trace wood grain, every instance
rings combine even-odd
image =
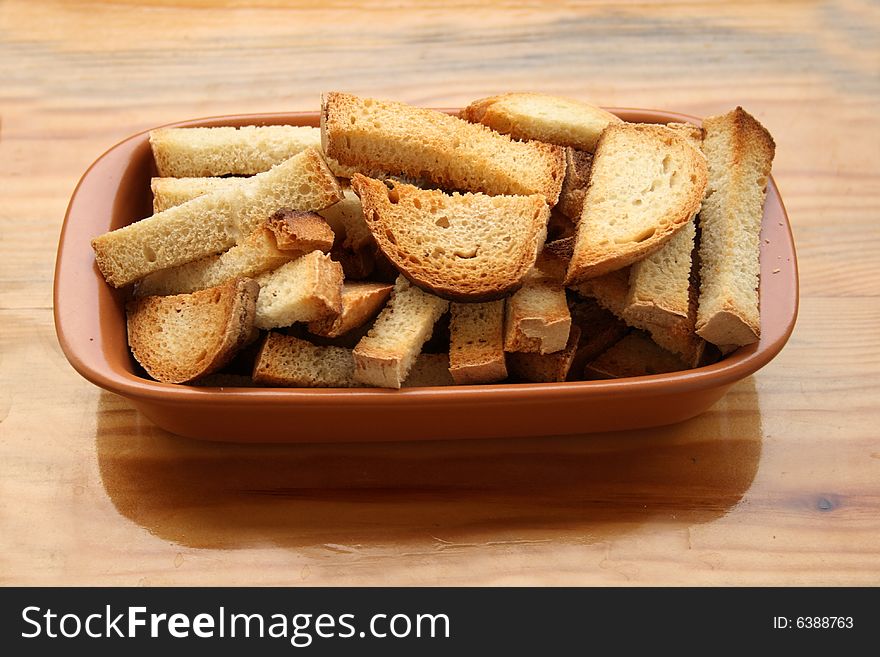
[[[880,584],[880,280],[880,131],[875,127],[880,88],[880,10],[869,2],[615,3],[466,3],[380,2],[33,2],[10,0],[0,4],[0,584]],[[66,204],[80,174],[106,148],[134,132],[187,117],[316,108],[322,90],[341,89],[432,106],[455,106],[500,91],[526,89],[560,93],[608,105],[670,109],[703,116],[742,104],[770,129],[778,143],[774,172],[794,226],[801,276],[801,311],[795,334],[777,360],[735,388],[708,413],[678,426],[642,432],[458,443],[261,447],[196,443],[160,431],[120,399],[80,379],[67,364],[54,336],[51,311],[53,256]]]

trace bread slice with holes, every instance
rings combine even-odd
[[[321,388],[332,387],[346,388],[361,386],[354,378],[354,361],[351,349],[332,346],[317,346],[305,340],[275,332],[268,332],[255,362],[252,379],[258,384],[273,386]]]
[[[322,145],[325,153],[342,164],[364,169],[375,169],[418,179],[425,179],[440,187],[496,195],[542,195],[549,205],[556,204],[565,172],[564,154],[560,147],[538,142],[519,142],[479,124],[474,124],[438,111],[418,108],[396,102],[362,98],[350,94],[331,92],[323,97],[321,115]]]
[[[516,139],[538,141],[572,147],[589,152],[594,150],[601,134],[608,125],[622,123],[620,118],[598,107],[578,100],[538,93],[506,93],[474,101],[460,113],[463,119],[476,123],[481,123],[500,133],[507,134]]]
[[[477,384],[498,382],[507,378],[507,373],[503,341],[504,307],[504,299],[490,302],[468,304],[452,303],[450,307],[450,332],[449,369],[456,384]]]
[[[691,303],[690,295],[696,232],[694,217],[661,248],[644,259],[633,264],[630,271],[629,290],[626,302],[625,315],[658,326],[674,326],[687,319]],[[671,123],[666,126],[679,133],[702,155],[702,130],[690,123]]]
[[[297,322],[310,322],[336,316],[342,312],[342,294],[343,274],[341,265],[319,251],[314,251],[257,278],[261,291],[256,309],[255,326],[265,330],[289,326]]]
[[[418,286],[438,296],[456,301],[471,302],[498,299],[521,286],[523,278],[535,261],[545,238],[549,209],[542,196],[492,196],[470,193],[450,195],[438,190],[422,190],[410,185],[392,182],[385,183],[356,174],[350,181],[362,204],[366,222],[378,246],[398,270]]]
[[[388,284],[369,282],[344,282],[341,293],[342,311],[337,315],[308,323],[308,332],[325,337],[337,337],[345,334],[352,330],[361,326],[373,318],[385,304],[392,291],[393,286]]]
[[[641,124],[613,124],[602,133],[592,164],[589,185],[585,196],[583,213],[578,225],[574,249],[566,280],[569,285],[627,266],[660,249],[675,233],[683,228],[699,209],[706,184],[706,161],[683,136],[665,126]]]
[[[162,296],[187,293],[220,285],[230,280],[241,277],[254,277],[271,270],[275,269],[297,257],[297,253],[279,251],[273,232],[264,226],[254,231],[247,239],[220,255],[209,256],[180,266],[161,270],[148,275],[137,283],[135,295],[139,297],[158,295]]]
[[[603,379],[645,376],[679,371],[687,369],[687,365],[674,354],[660,347],[647,335],[639,331],[633,331],[588,364],[585,371],[585,379]]]
[[[369,332],[355,347],[354,354],[356,369],[354,378],[363,383],[379,387],[401,388],[425,342],[430,338],[435,323],[448,309],[449,302],[423,291],[409,283],[405,277],[399,276],[395,284],[390,301],[381,312]]]
[[[320,148],[320,131],[312,127],[276,125],[264,126],[173,128],[160,128],[150,132],[150,143],[160,177],[194,177],[235,175],[250,175],[266,171],[308,148]]]
[[[775,144],[767,129],[740,107],[726,114],[704,119],[704,148],[709,168],[709,185],[701,216],[701,286],[696,324],[698,335],[719,346],[744,345],[756,342],[760,335],[758,288],[760,268],[759,255],[760,237],[766,188],[775,152]]]
[[[268,171],[256,175],[240,186],[203,195],[183,204],[95,238],[92,242],[98,266],[108,283],[116,287],[124,286],[155,271],[176,266],[225,251],[249,235],[279,209],[320,210],[342,199],[342,190],[316,149],[308,149]]]
[[[127,325],[128,343],[135,358],[155,380],[167,383],[186,383],[221,369],[250,338],[254,324],[256,300],[259,294],[259,286],[252,279],[240,278],[219,286],[187,294],[163,297],[154,296],[131,300],[127,305]]]

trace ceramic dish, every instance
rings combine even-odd
[[[682,421],[706,410],[735,383],[767,364],[781,350],[793,330],[798,308],[798,281],[795,252],[789,222],[775,182],[770,178],[763,220],[760,295],[762,332],[760,342],[738,350],[716,364],[681,372],[616,380],[533,384],[497,384],[396,390],[354,389],[205,388],[160,383],[141,377],[127,346],[124,308],[127,292],[107,286],[96,266],[90,239],[151,214],[150,177],[156,174],[146,131],[130,137],[107,151],[87,170],[73,194],[62,229],[55,272],[54,305],[56,328],[63,351],[74,368],[89,381],[126,399],[153,422],[171,432],[198,439],[251,442],[308,442],[431,439],[566,434],[648,427]],[[288,124],[318,126],[318,112],[221,116],[173,124],[180,127]],[[651,110],[611,109],[627,122],[699,121],[686,115]]]

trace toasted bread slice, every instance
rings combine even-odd
[[[554,208],[575,222],[578,222],[583,212],[584,203],[593,157],[591,153],[570,148],[566,148],[566,172],[558,203]]]
[[[318,251],[314,251],[257,278],[261,291],[257,304],[255,325],[263,330],[289,326],[296,322],[309,322],[337,316],[342,310],[342,292],[343,274],[340,264],[331,260],[329,256]]]
[[[320,149],[320,131],[311,127],[278,125],[265,126],[174,128],[162,128],[151,131],[150,142],[160,176],[181,177],[223,176],[228,174],[249,175],[265,171],[310,147]]]
[[[528,282],[508,299],[506,305],[504,349],[507,352],[531,352],[545,354],[562,350],[567,344],[571,326],[571,319],[564,288],[553,282],[539,279]]]
[[[413,107],[402,103],[362,98],[348,94],[333,92],[323,97],[321,117],[322,143],[325,153],[342,164],[364,169],[376,169],[426,180],[440,187],[495,195],[508,194],[531,195],[540,193],[551,206],[557,201],[564,176],[565,159],[561,147],[537,142],[517,142],[482,125],[473,124],[441,112]]]
[[[418,387],[449,386],[456,384],[449,370],[449,355],[444,353],[422,353],[417,356],[411,369],[401,387],[406,388]]]
[[[248,184],[249,178],[152,178],[151,185],[154,197],[153,204],[154,212],[157,213],[212,192],[241,188]],[[344,195],[343,199],[317,213],[327,222],[333,234],[339,237],[339,243],[356,250],[374,247],[375,243],[363,217],[363,212],[360,201],[351,189],[347,187],[342,190]],[[328,250],[320,246],[320,250]]]
[[[331,250],[334,240],[334,233],[329,225],[319,213],[295,210],[285,208],[279,210],[267,220],[267,226],[274,234],[279,250],[304,254],[317,250],[327,253]]]
[[[689,367],[697,367],[703,360],[706,342],[695,333],[695,317],[696,307],[693,301],[689,305],[688,315],[666,326],[662,326],[651,323],[638,314],[630,315],[626,312],[629,289],[630,269],[621,269],[584,282],[574,288],[578,294],[594,298],[605,308],[624,321],[630,326],[647,331],[659,346],[678,355]],[[692,300],[695,291],[691,290],[689,294]]]
[[[618,117],[594,105],[567,98],[535,93],[508,93],[473,101],[460,115],[466,120],[485,125],[501,133],[510,135],[516,139],[529,139],[571,147],[590,152],[594,150],[602,132],[608,125],[622,122]]]
[[[375,316],[385,304],[394,286],[386,284],[367,282],[344,282],[341,293],[342,309],[339,315],[308,323],[308,329],[311,333],[326,337],[337,337],[363,325]]]
[[[379,387],[400,388],[424,344],[430,337],[435,323],[448,309],[448,301],[427,293],[411,285],[405,277],[399,276],[395,284],[390,301],[379,315],[369,332],[354,349],[354,355],[356,367],[355,378],[362,383]]]
[[[692,219],[660,249],[630,267],[629,288],[625,303],[624,315],[659,326],[672,326],[688,316],[689,294],[692,264],[692,256],[696,231],[694,222]]]
[[[699,209],[706,184],[706,161],[678,132],[659,125],[631,124],[615,124],[609,126],[601,137],[592,165],[589,186],[585,196],[583,213],[578,225],[576,241],[566,280],[569,285],[627,266],[660,249],[677,231],[682,229]]]
[[[626,302],[625,314],[630,317],[638,317],[644,321],[659,326],[674,326],[685,321],[689,313],[694,244],[696,232],[694,217],[660,249],[632,265],[630,273],[629,292]],[[702,130],[696,126],[688,123],[671,123],[666,126],[679,133],[702,155]]]
[[[476,302],[500,298],[519,287],[525,274],[534,263],[545,237],[549,209],[541,196],[491,196],[470,193],[449,195],[439,190],[422,190],[410,185],[389,182],[390,188],[382,182],[356,174],[350,182],[361,199],[367,224],[381,250],[401,272],[416,285],[438,296],[452,300]]]
[[[362,385],[354,379],[354,362],[352,351],[341,347],[327,346],[317,346],[307,341],[295,337],[269,331],[258,355],[253,372],[253,380],[260,385],[295,387],[358,387]]]
[[[262,227],[254,231],[247,239],[220,255],[209,256],[180,266],[161,270],[148,275],[137,284],[135,294],[139,297],[158,295],[162,296],[187,293],[220,285],[235,278],[244,277],[254,277],[277,268],[295,258],[299,254],[279,251],[273,233],[268,228]]]
[[[476,384],[497,382],[507,378],[507,373],[503,343],[504,300],[470,304],[453,303],[450,307],[450,334],[449,369],[454,381],[458,384]]]
[[[127,329],[129,346],[135,358],[154,379],[167,383],[182,383],[189,382],[222,368],[250,337],[254,323],[256,299],[259,293],[259,286],[252,279],[240,278],[217,287],[188,294],[164,297],[147,297],[130,301],[127,306]]]
[[[318,210],[333,204],[342,198],[341,188],[316,149],[308,149],[272,169],[253,177],[244,185],[203,195],[183,204],[95,238],[92,242],[98,265],[107,282],[116,287],[122,287],[152,272],[182,264],[224,251],[247,237],[278,209]]]
[[[701,233],[700,255],[701,261],[701,286],[696,326],[698,335],[719,346],[744,345],[758,341],[760,334],[758,288],[760,268],[759,257],[760,236],[766,187],[775,151],[774,141],[765,128],[741,108],[737,108],[728,114],[704,119],[704,148],[709,164],[709,187],[700,217]]]
[[[644,333],[634,330],[586,366],[585,379],[599,379],[620,378],[651,375],[686,370],[687,366],[675,355],[659,346]]]
[[[568,341],[562,350],[546,354],[518,352],[512,352],[507,355],[507,362],[511,373],[523,381],[534,382],[560,382],[566,380],[575,358],[581,333],[580,327],[572,325]]]
[[[152,177],[151,182],[151,189],[153,196],[153,213],[157,214],[170,208],[175,207],[200,196],[222,190],[228,190],[246,184],[248,178],[192,177],[179,178],[167,177]]]

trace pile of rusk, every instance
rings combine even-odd
[[[160,178],[153,178],[154,215],[93,239],[98,267],[115,288],[134,284],[127,312],[129,344],[136,360],[157,381],[221,386],[390,387],[580,380],[663,373],[700,366],[760,337],[758,292],[760,236],[765,191],[775,146],[768,132],[742,108],[703,121],[703,126],[628,123],[593,105],[540,94],[506,94],[476,101],[457,115],[335,92],[323,97],[320,128],[281,125],[154,130],[149,137]]]

